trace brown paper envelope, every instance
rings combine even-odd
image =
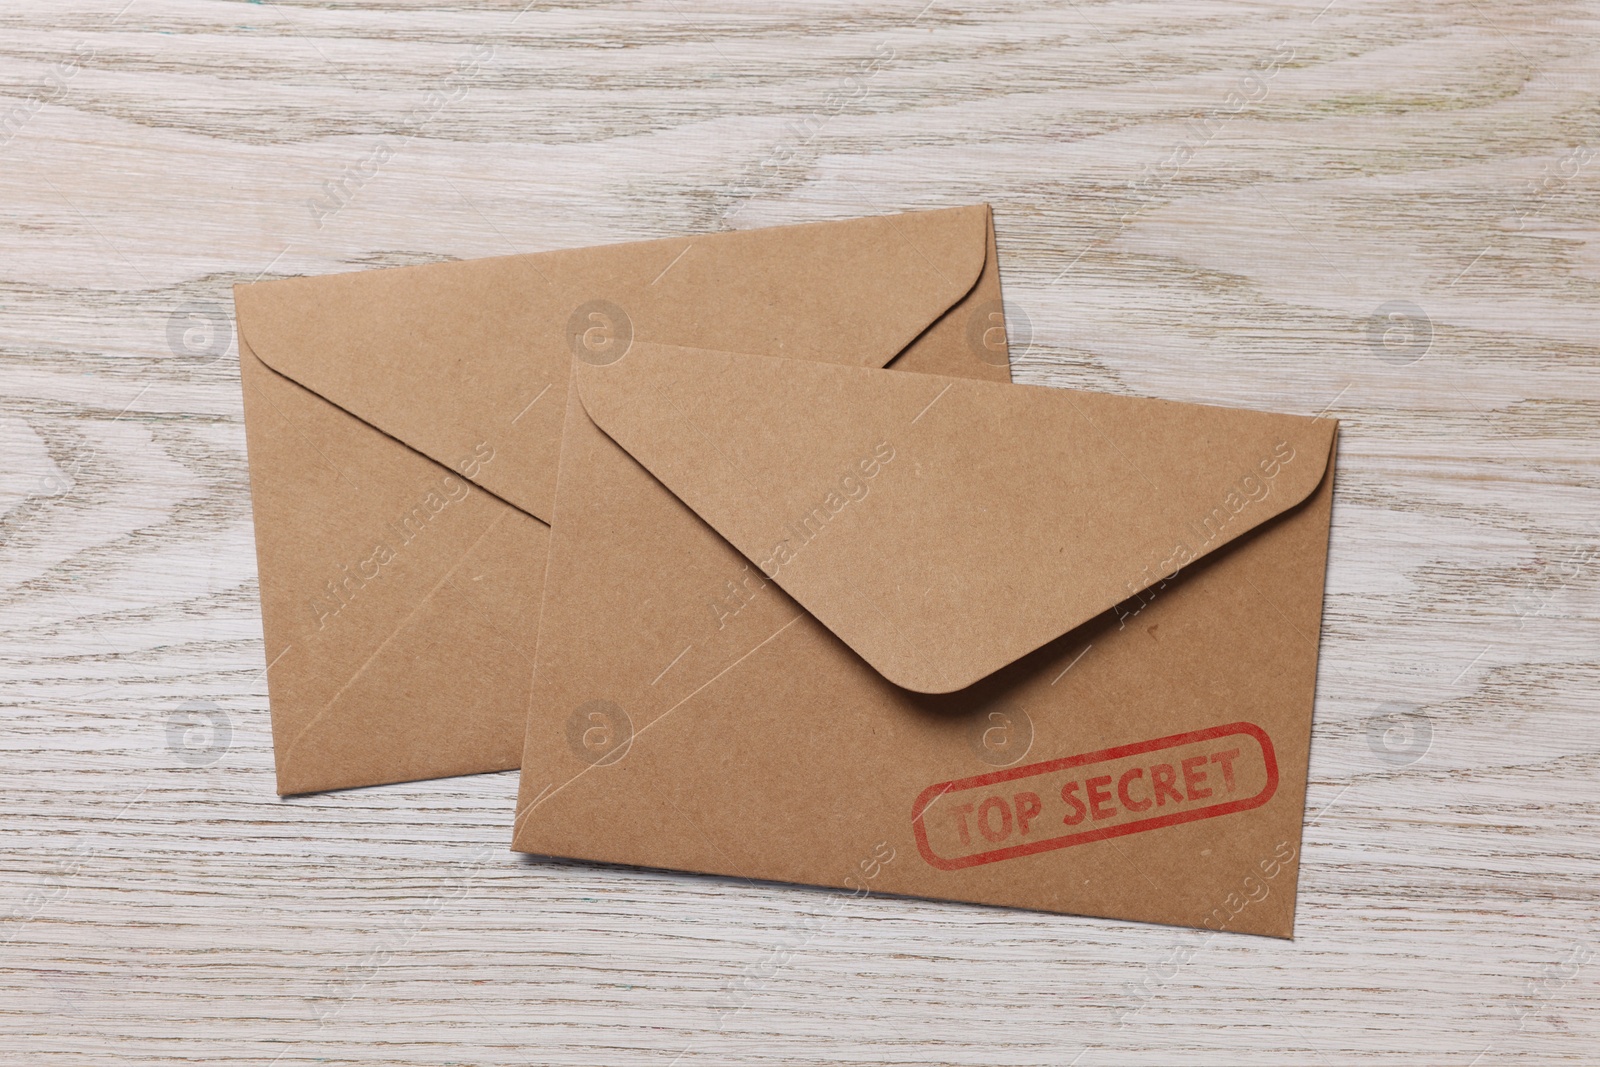
[[[1291,936],[1332,484],[1333,420],[635,343],[618,362],[578,366],[572,385],[515,838],[522,851],[759,878]]]
[[[278,787],[285,794],[516,767],[524,729],[565,395],[574,353],[602,361],[639,339],[874,365],[905,351],[931,368],[953,367],[998,314],[1000,294],[988,208],[981,206],[255,284],[235,289]],[[1003,346],[984,364],[1004,376]]]

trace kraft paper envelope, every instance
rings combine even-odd
[[[1291,937],[1329,525],[1334,421],[1031,386],[897,370],[636,343],[618,359],[574,364],[514,842],[524,852]]]
[[[837,352],[908,353],[933,370],[954,368],[997,329],[1000,293],[988,208],[981,206],[244,285],[235,290],[278,790],[286,794],[517,767],[523,736],[569,369],[574,351],[599,358],[638,339],[727,348],[806,359],[832,359]],[[986,372],[1005,377],[1005,351],[992,345]]]

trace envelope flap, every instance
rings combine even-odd
[[[965,687],[1138,593],[1306,499],[1325,477],[1335,421],[1166,401],[643,344],[612,365],[577,367],[579,396],[592,419],[662,483],[891,682],[912,690],[936,694]]]
[[[630,338],[882,367],[974,286],[987,255],[988,207],[978,206],[252,284],[236,288],[239,328],[258,358],[278,372],[542,520],[550,521],[561,428],[561,403],[573,355],[595,332],[624,349]]]

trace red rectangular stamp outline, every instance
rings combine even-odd
[[[1279,774],[1272,743],[1264,730],[1252,723],[1242,721],[1029,765],[934,784],[921,792],[913,804],[912,823],[918,849],[925,861],[937,869],[950,871],[1220,816],[1256,808],[1268,802],[1277,790]],[[1014,845],[953,859],[938,856],[930,847],[923,816],[936,801],[950,794],[1154,752],[1241,734],[1254,738],[1260,746],[1267,779],[1261,790],[1252,796],[1027,843]]]

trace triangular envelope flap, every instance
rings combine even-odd
[[[642,339],[881,367],[974,286],[987,256],[988,208],[979,206],[252,284],[236,288],[240,332],[266,365],[542,520],[550,520],[574,321],[582,329],[597,309],[606,330]]]
[[[613,365],[576,368],[581,402],[600,428],[887,679],[913,691],[939,693],[963,688],[1112,607],[1308,497],[1324,476],[1336,423],[1330,420],[1138,398],[650,345],[639,345]]]

